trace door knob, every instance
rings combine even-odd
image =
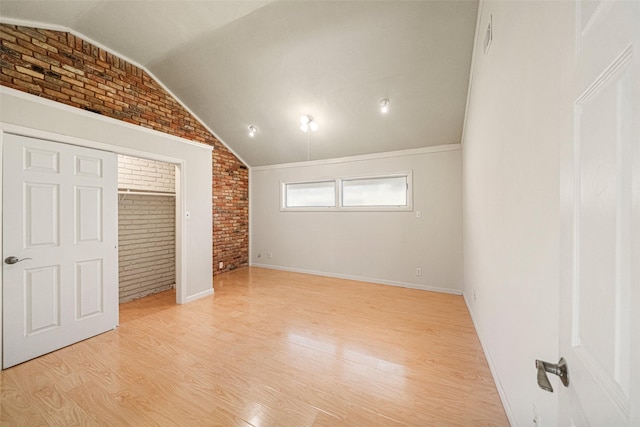
[[[547,375],[547,372],[559,376],[563,385],[568,388],[569,383],[567,363],[565,359],[561,358],[557,364],[554,364],[539,360],[535,360],[537,371],[537,380],[539,387],[546,391],[553,392],[553,389]]]
[[[20,259],[14,256],[10,256],[6,258],[5,258],[4,262],[7,264],[15,264],[22,261],[26,260],[30,260],[33,258],[26,258]]]

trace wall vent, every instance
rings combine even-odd
[[[486,54],[488,51],[491,44],[493,38],[492,31],[492,15],[490,15],[490,17],[489,21],[485,35],[484,42],[484,53]]]

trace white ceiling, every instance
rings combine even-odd
[[[306,161],[309,142],[309,160],[315,160],[457,143],[461,140],[478,0],[466,1],[202,1],[143,1],[83,0],[65,1],[1,0],[0,17],[6,22],[26,21],[69,28],[147,68],[236,153],[251,166]],[[321,128],[308,136],[299,129],[299,116],[311,114]],[[384,97],[391,99],[391,109],[385,116],[378,111],[378,100]],[[254,125],[260,130],[255,138],[248,137],[248,125]]]

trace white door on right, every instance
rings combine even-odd
[[[574,137],[562,152],[561,204],[562,210],[560,324],[560,349],[568,364],[569,387],[556,387],[560,395],[559,426],[640,426],[640,1],[576,1],[576,37],[574,111]]]

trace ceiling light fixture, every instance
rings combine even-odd
[[[300,121],[301,125],[300,128],[303,132],[307,133],[310,129],[313,133],[314,132],[319,128],[318,124],[314,121],[312,116],[308,115],[304,115],[300,117]]]
[[[249,137],[251,137],[253,138],[256,134],[258,130],[256,126],[252,125],[248,126],[249,133]]]
[[[388,98],[382,98],[379,102],[380,110],[383,114],[387,113],[389,111],[390,101]]]

